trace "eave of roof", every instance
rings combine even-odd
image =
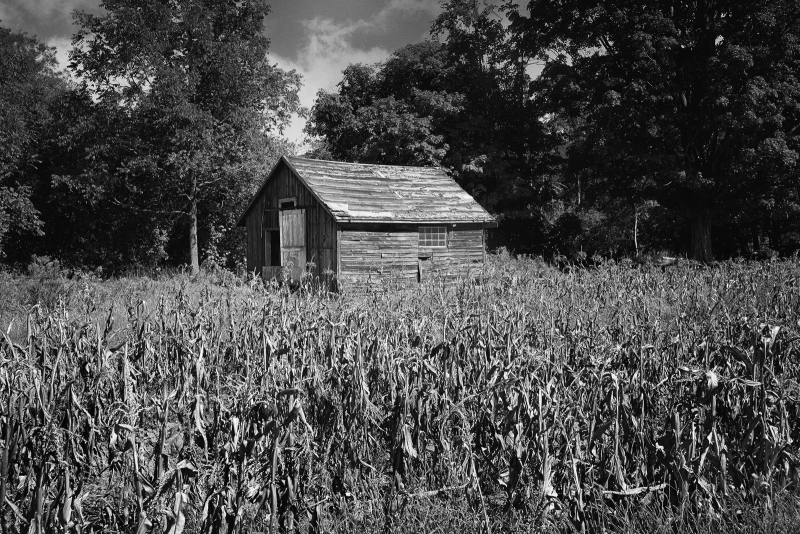
[[[457,220],[449,219],[398,219],[384,220],[368,219],[346,218],[339,217],[336,222],[351,224],[365,224],[388,225],[413,224],[434,225],[457,225],[480,224],[487,228],[496,228],[499,224],[494,220],[490,221],[484,220],[473,220],[461,219]]]

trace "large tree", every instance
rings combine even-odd
[[[540,108],[557,116],[582,118],[581,135],[570,153],[571,166],[581,166],[587,189],[618,198],[655,202],[680,214],[690,223],[690,256],[707,261],[713,258],[711,225],[758,208],[759,201],[797,186],[800,113],[800,6],[796,0],[734,0],[613,2],[605,0],[531,0],[525,13],[513,8],[512,27],[524,49],[548,63],[536,86]]]
[[[282,129],[299,106],[297,94],[300,82],[298,74],[283,71],[267,61],[268,40],[263,34],[263,21],[270,8],[263,0],[103,0],[104,15],[77,13],[76,19],[81,28],[74,38],[73,69],[100,102],[125,109],[127,117],[144,140],[131,155],[108,172],[107,179],[121,181],[124,186],[114,188],[120,195],[111,200],[122,210],[139,210],[172,221],[176,215],[184,216],[188,226],[189,260],[193,273],[198,271],[200,262],[198,240],[204,212],[206,234],[215,236],[221,226],[232,226],[233,216],[251,190],[256,173],[264,167],[261,153],[270,135]],[[229,215],[220,225],[219,210]]]

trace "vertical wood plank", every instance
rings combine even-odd
[[[337,228],[336,233],[336,273],[337,277],[340,277],[342,273],[341,264],[342,238],[341,240],[342,234],[341,230]]]

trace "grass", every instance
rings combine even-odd
[[[686,262],[666,269],[627,263],[562,271],[535,260],[493,256],[483,281],[366,293],[332,294],[308,287],[294,292],[225,274],[140,276],[103,281],[89,275],[68,277],[55,267],[22,276],[0,274],[0,329],[0,440],[0,526],[4,532],[38,531],[113,532],[514,532],[518,531],[587,532],[798,532],[798,331],[800,327],[800,264],[795,259],[763,263],[725,262],[708,268]]]

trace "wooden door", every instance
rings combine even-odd
[[[305,209],[279,211],[280,252],[281,256],[281,264],[290,280],[294,282],[298,282],[305,270],[307,260],[306,247]]]

